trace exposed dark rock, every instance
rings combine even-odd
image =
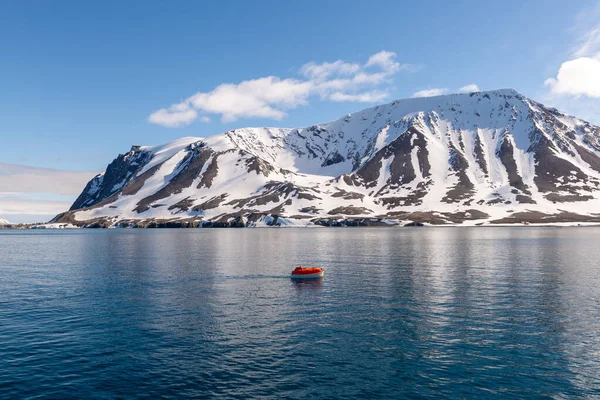
[[[264,186],[260,194],[243,199],[236,199],[231,201],[226,205],[233,205],[235,209],[250,206],[250,207],[265,205],[272,202],[276,203],[280,202],[282,198],[295,197],[299,199],[303,199],[314,200],[320,198],[314,194],[316,191],[310,188],[297,186],[292,183],[271,181]]]
[[[458,182],[451,189],[447,191],[446,196],[440,201],[450,203],[460,202],[473,196],[474,186],[467,176],[466,171],[469,164],[465,157],[452,146],[450,150],[450,156],[449,163],[451,170],[455,172],[455,174],[458,178]]]
[[[320,199],[321,198],[317,196],[305,191],[299,191],[297,195],[295,196],[299,199],[314,200]]]
[[[181,211],[187,211],[193,206],[194,202],[194,200],[189,197],[186,197],[186,198],[169,207],[168,210],[173,210],[178,209]]]
[[[460,223],[464,221],[471,220],[486,219],[491,216],[486,213],[476,209],[467,209],[469,210],[459,212],[449,213],[442,213],[447,219],[453,223]]]
[[[312,222],[317,225],[328,227],[391,227],[396,225],[384,222],[381,218],[360,218],[321,218],[313,219]]]
[[[451,213],[429,211],[421,212],[391,212],[386,215],[387,218],[405,220],[421,223],[428,223],[434,225],[442,225],[450,223],[461,223],[465,221],[471,220],[488,219],[489,215],[481,211],[474,209],[467,209],[469,210]]]
[[[92,206],[109,197],[124,187],[130,180],[134,178],[135,174],[145,166],[150,159],[151,155],[145,151],[141,151],[138,146],[133,146],[131,150],[125,154],[120,154],[108,165],[104,175],[98,175],[89,182],[70,208],[70,210],[74,210]]]
[[[540,137],[537,144],[533,149],[537,163],[534,181],[540,192],[574,191],[578,188],[572,186],[570,183],[582,182],[587,183],[587,175],[583,173],[580,169],[565,159],[556,156],[553,150],[557,150],[554,144],[544,137]],[[573,171],[575,176],[573,178]]]
[[[373,157],[354,174],[361,179],[360,180],[366,188],[373,187],[377,184],[383,160],[386,160],[393,156],[393,159],[390,165],[390,177],[387,183],[396,187],[410,183],[417,177],[411,160],[413,147],[418,147],[417,154],[421,177],[426,178],[430,176],[429,156],[426,145],[426,137],[414,127],[410,127],[407,131],[402,134],[396,139],[386,146],[378,151]]]
[[[600,172],[600,158],[594,153],[586,149],[574,142],[573,141],[572,145],[575,149],[583,161],[587,163],[594,171]]]
[[[281,223],[279,221],[279,215],[274,214],[276,215],[271,215],[273,218],[274,219],[267,223],[268,226],[281,226]]]
[[[450,223],[445,216],[440,213],[431,211],[426,211],[424,212],[415,212],[407,213],[400,217],[397,218],[407,220],[413,221],[411,222],[428,223],[434,225],[442,225]],[[390,217],[394,214],[390,214],[389,213]]]
[[[324,167],[340,163],[345,161],[345,158],[340,154],[336,151],[335,151],[329,155],[328,156],[323,162],[320,166]]]
[[[247,219],[248,223],[255,223],[261,220],[270,215],[268,213],[260,212],[254,211],[256,212],[251,212],[248,214],[247,215]]]
[[[480,137],[478,133],[476,133],[475,136],[474,144],[474,148],[475,160],[480,168],[485,174],[487,177],[488,173],[488,170],[487,165],[484,154],[483,148]]]
[[[217,208],[228,196],[228,194],[221,194],[221,195],[213,197],[206,201],[193,207],[191,211],[196,211],[196,212],[205,210]]]
[[[533,204],[537,204],[535,200],[534,200],[529,196],[518,194],[516,196],[516,200],[518,203]]]
[[[262,175],[267,177],[276,169],[272,165],[256,156],[252,156],[246,160],[246,163],[248,172],[254,172],[258,175]],[[241,156],[247,153],[240,151]]]
[[[276,207],[270,210],[269,209],[269,213],[277,215],[285,213],[286,209],[286,206],[290,206],[292,203],[292,199],[287,199],[286,201],[280,204]]]
[[[408,223],[403,226],[406,227],[423,227],[426,225],[422,224],[424,223],[418,222],[413,221],[413,222]]]
[[[531,193],[528,189],[527,185],[524,184],[522,177],[518,174],[517,167],[514,157],[514,148],[507,133],[506,133],[503,140],[500,148],[497,152],[497,155],[500,159],[505,168],[508,175],[510,185],[527,195],[531,195]]]
[[[202,222],[199,220],[192,220],[188,219],[176,220],[166,220],[154,219],[152,220],[143,221],[142,226],[138,225],[138,227],[148,228],[152,229],[153,228],[198,228]]]
[[[333,215],[367,215],[372,212],[372,210],[362,207],[346,206],[348,207],[338,207],[333,209],[328,212],[328,214]]]
[[[125,186],[121,192],[122,195],[126,195],[131,196],[137,194],[138,192],[143,186],[147,179],[151,177],[159,170],[163,163],[159,163],[128,182]]]
[[[215,153],[209,147],[201,146],[189,150],[188,153],[175,169],[180,172],[172,178],[168,185],[149,196],[139,201],[134,211],[141,213],[149,209],[150,205],[154,202],[178,193],[191,186],[195,179],[198,178],[205,164]]]
[[[355,177],[352,175],[345,174],[341,175],[341,179],[348,185],[351,186],[355,186]]]
[[[336,187],[337,192],[333,193],[330,197],[338,198],[342,198],[346,200],[356,200],[354,199],[362,200],[364,197],[364,195],[356,192],[349,192],[342,189]]]
[[[200,182],[197,186],[198,190],[203,187],[210,188],[214,179],[218,173],[218,160],[220,153],[214,153],[209,161],[210,163],[203,174]]]
[[[502,197],[498,197],[498,198],[493,199],[486,202],[487,205],[491,205],[503,203],[505,201]]]
[[[386,197],[378,199],[377,203],[387,207],[387,209],[392,209],[397,208],[403,206],[416,206],[422,204],[422,198],[427,192],[415,192],[409,196],[395,197]]]
[[[585,201],[593,199],[593,196],[587,195],[575,194],[571,194],[565,195],[557,193],[550,193],[545,196],[547,200],[555,202],[578,202]]]
[[[584,215],[568,212],[563,212],[555,214],[548,214],[537,211],[527,211],[525,212],[520,212],[514,213],[507,217],[491,221],[490,223],[494,224],[517,223],[561,223],[568,222],[566,223],[575,222],[600,222],[600,216],[594,216]]]
[[[314,206],[310,206],[308,207],[304,207],[299,210],[299,212],[304,213],[317,213],[321,211],[321,209],[319,209]]]

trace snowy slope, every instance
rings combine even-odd
[[[8,220],[0,218],[0,226],[5,225],[9,225],[11,224]]]
[[[69,212],[57,217],[57,221],[86,223],[102,221],[102,225],[146,221],[264,221],[277,214],[281,223],[306,225],[311,220],[361,217],[442,223],[451,222],[480,223],[533,212],[539,220],[558,213],[578,220],[594,221],[600,209],[600,128],[537,103],[510,89],[494,91],[400,100],[361,111],[331,122],[298,129],[266,128],[237,129],[207,138],[184,138],[164,145],[151,147],[133,146],[130,152],[118,156],[104,172],[90,181]]]

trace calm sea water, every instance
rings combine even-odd
[[[172,397],[375,398],[436,396],[441,397],[600,397],[600,228],[485,228],[347,229],[259,229],[0,231],[0,398],[143,398]],[[327,272],[322,282],[294,283],[287,276],[297,264],[323,266]]]

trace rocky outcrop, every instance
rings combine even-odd
[[[137,172],[150,160],[151,156],[149,152],[142,150],[140,146],[132,146],[130,151],[125,154],[121,154],[108,165],[106,171],[93,178],[86,186],[83,191],[73,204],[70,209],[74,210],[92,206],[120,191],[132,180]]]

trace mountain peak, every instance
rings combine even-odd
[[[275,215],[281,223],[302,224],[335,219],[387,219],[401,221],[417,220],[434,223],[509,221],[521,221],[525,214],[529,220],[551,221],[557,218],[590,221],[599,218],[592,213],[600,206],[600,128],[561,113],[530,100],[513,89],[451,94],[435,97],[402,99],[347,115],[337,120],[301,128],[240,128],[207,138],[187,137],[163,145],[134,147],[114,160],[104,172],[90,181],[69,212],[58,217],[58,221],[79,224],[128,225],[144,226],[162,221],[180,224],[233,224],[272,223]]]

